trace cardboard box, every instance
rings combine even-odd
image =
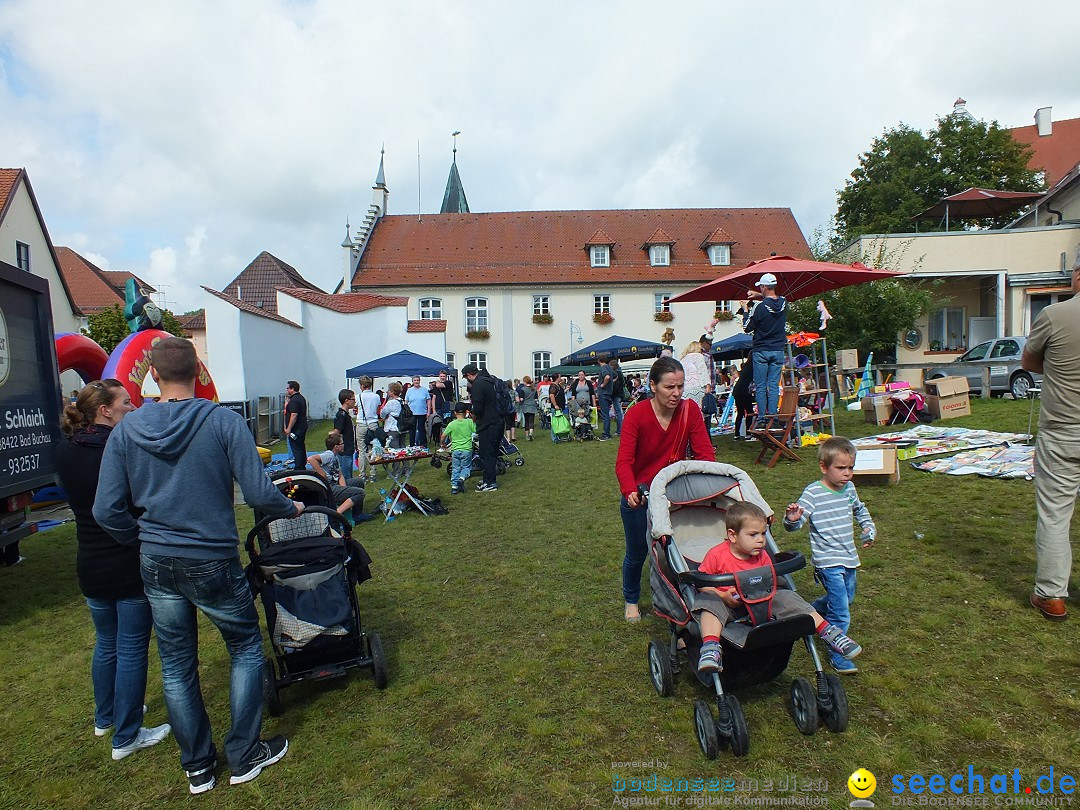
[[[851,370],[860,368],[858,360],[858,349],[844,349],[837,352],[837,364],[841,370]]]
[[[861,407],[863,411],[866,422],[878,425],[888,425],[893,413],[893,408],[890,396],[864,396],[861,401]]]
[[[898,483],[900,474],[896,448],[890,447],[860,447],[857,452],[855,461],[853,482],[858,486],[870,483],[881,484]]]
[[[928,411],[937,419],[949,419],[971,414],[968,380],[964,377],[952,376],[929,381],[924,384]]]

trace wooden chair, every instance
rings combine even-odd
[[[764,415],[765,425],[763,429],[749,431],[750,435],[758,439],[762,445],[760,452],[756,459],[756,463],[762,463],[767,454],[773,452],[767,466],[771,470],[781,457],[798,462],[802,460],[788,445],[797,416],[798,387],[784,386],[777,414]]]

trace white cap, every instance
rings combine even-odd
[[[777,278],[772,273],[764,273],[755,284],[756,287],[766,286],[773,287],[777,286]]]

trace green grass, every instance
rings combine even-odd
[[[1053,626],[1026,605],[1034,570],[1034,484],[926,474],[905,467],[898,485],[860,489],[879,526],[879,542],[864,554],[851,634],[865,647],[858,676],[845,681],[851,708],[851,728],[844,734],[799,735],[783,707],[791,676],[810,672],[807,654],[798,646],[785,677],[740,694],[752,736],[750,756],[706,761],[698,749],[691,722],[692,699],[706,695],[683,672],[671,699],[658,698],[648,681],[645,652],[649,638],[667,632],[654,617],[634,626],[623,623],[619,573],[623,542],[613,467],[618,442],[554,446],[542,436],[521,446],[528,463],[503,475],[499,492],[449,497],[446,472],[421,463],[413,481],[425,495],[440,495],[452,513],[427,520],[409,512],[391,524],[364,523],[356,532],[374,560],[374,579],[361,587],[363,618],[385,640],[391,685],[377,692],[367,674],[282,690],[285,714],[265,721],[265,732],[290,735],[289,756],[248,786],[220,785],[207,799],[216,807],[394,808],[539,807],[611,807],[613,776],[691,778],[826,779],[828,806],[846,807],[846,776],[861,766],[879,778],[878,807],[888,804],[888,780],[894,773],[954,773],[971,765],[987,774],[1020,768],[1023,775],[1080,770],[1077,620]],[[188,797],[173,740],[117,763],[109,759],[109,741],[93,737],[90,677],[93,629],[74,577],[76,542],[72,525],[27,540],[23,566],[0,570],[0,606],[4,642],[0,655],[7,697],[0,709],[0,807],[153,807]],[[748,470],[775,510],[794,499],[818,471],[810,450],[800,451],[806,461],[765,470],[752,463],[757,446],[718,438],[718,458]],[[200,653],[202,683],[219,748],[228,724],[228,658],[216,632],[204,621]],[[1024,431],[1027,403],[975,400],[972,415],[948,424]],[[147,722],[165,722],[159,667],[152,650]],[[850,436],[887,431],[861,422],[862,413],[839,413],[839,430]],[[780,545],[808,551],[806,534],[780,532]],[[663,768],[612,767],[615,762],[658,760]],[[805,570],[796,578],[805,595],[819,592]],[[251,527],[250,510],[237,509],[241,533]]]

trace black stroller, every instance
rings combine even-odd
[[[766,547],[773,565],[733,574],[707,575],[696,572],[707,551],[725,538],[724,513],[733,502],[746,501],[756,504],[770,517],[773,513],[748,475],[736,467],[716,462],[681,461],[662,469],[653,480],[649,493],[650,581],[654,612],[669,623],[670,641],[653,638],[648,647],[649,674],[654,687],[661,696],[673,695],[675,674],[680,671],[680,656],[684,653],[697,680],[714,691],[718,716],[714,716],[708,700],[699,699],[694,702],[694,728],[702,751],[710,760],[717,756],[721,746],[729,746],[737,757],[749,752],[749,733],[739,700],[729,691],[778,679],[788,665],[794,643],[802,638],[813,662],[815,683],[802,676],[793,679],[787,706],[800,733],[813,735],[822,720],[831,731],[841,732],[848,726],[848,705],[845,691],[837,675],[823,673],[822,662],[814,645],[815,627],[809,615],[782,620],[768,619],[753,625],[749,616],[727,623],[721,636],[723,667],[722,673],[697,674],[697,667],[702,641],[699,625],[693,610],[698,587],[724,587],[739,584],[740,589],[775,578],[775,587],[795,589],[789,574],[807,565],[801,552],[780,552],[769,532]]]
[[[288,471],[273,477],[276,485],[289,496],[306,504],[305,512],[296,518],[257,517],[257,523],[247,536],[245,546],[251,562],[246,573],[254,591],[259,595],[275,660],[266,659],[263,676],[264,701],[271,715],[281,713],[279,690],[301,680],[321,680],[345,675],[350,668],[371,668],[376,687],[383,690],[388,682],[386,661],[379,635],[362,629],[356,586],[370,578],[370,558],[364,548],[352,538],[350,525],[330,507],[330,491],[321,478],[310,473]]]
[[[502,475],[512,466],[524,466],[525,460],[518,447],[503,436],[500,440],[496,458],[496,475]],[[473,443],[473,455],[470,475],[479,475],[482,469],[482,464],[479,452],[479,440],[474,436]],[[432,465],[438,467],[446,465],[446,473],[448,477],[453,473],[448,454],[437,463],[438,456],[433,457]]]

